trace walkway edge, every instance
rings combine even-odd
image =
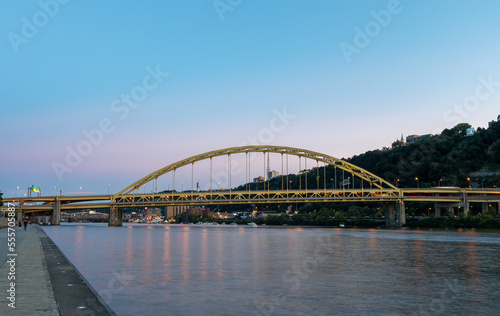
[[[61,316],[78,314],[87,315],[108,315],[117,316],[112,310],[78,270],[63,253],[60,249],[46,233],[41,228],[40,233],[40,238],[47,268],[54,293],[59,309]]]

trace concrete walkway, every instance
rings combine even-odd
[[[98,297],[72,264],[67,260],[59,249],[38,225],[27,226],[27,231],[16,229],[16,249],[12,253],[7,246],[7,229],[0,230],[1,235],[0,242],[4,243],[0,259],[7,258],[0,269],[0,315],[91,315],[116,315],[100,301]],[[9,292],[12,288],[15,292],[15,308],[9,307]],[[15,269],[15,280],[9,280],[9,275]],[[11,287],[11,282],[15,282],[15,286]]]
[[[7,258],[8,248],[8,227],[3,227],[0,231],[0,267],[1,267]],[[24,226],[20,231],[17,224],[17,222],[15,226],[16,233],[16,246],[20,245],[24,237],[27,233],[28,232],[24,230]],[[27,229],[31,227],[34,225],[29,225],[28,224]]]
[[[26,233],[22,230],[20,235],[16,239],[17,247],[16,251],[17,255],[16,257],[9,257],[0,270],[0,290],[2,294],[0,298],[0,315],[60,315],[56,302],[47,270],[39,234],[42,232],[38,225],[30,225]],[[8,306],[10,302],[7,298],[10,282],[15,282],[15,296],[16,300],[15,309]],[[15,280],[8,281],[10,266],[8,261],[15,258]],[[7,229],[1,229],[2,235],[7,234]],[[22,241],[18,240],[21,236],[25,238]],[[6,244],[6,239],[2,238],[2,242]],[[16,229],[16,235],[20,232]]]

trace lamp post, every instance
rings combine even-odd
[[[83,196],[83,186],[80,186],[81,193]]]
[[[14,197],[17,197],[17,192],[19,188],[19,186],[17,186],[16,189],[16,196]]]
[[[56,186],[54,187],[55,191],[55,196],[57,196],[57,187]]]
[[[441,186],[442,179],[440,177],[438,186]]]
[[[332,190],[334,190],[334,182],[333,178],[331,178],[332,184]]]
[[[418,177],[415,177],[415,179],[417,183],[417,188],[419,188],[419,181]]]
[[[467,180],[469,183],[469,188],[471,188],[471,180],[469,176],[467,179]]]
[[[108,184],[108,194],[109,196],[110,188],[110,184]]]
[[[397,179],[396,182],[396,187],[399,187],[399,183],[400,179]]]

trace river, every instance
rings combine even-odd
[[[60,226],[44,226],[46,232],[104,300],[119,315],[398,315],[496,315],[500,309],[500,231],[452,230],[358,229],[327,228],[214,226],[180,225],[131,225],[120,227],[108,227],[104,224],[64,224]]]

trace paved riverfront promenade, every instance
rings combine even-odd
[[[38,225],[29,225],[26,232],[16,229],[16,245],[17,243],[15,262],[15,281],[8,281],[9,272],[11,268],[9,261],[12,257],[7,257],[6,247],[7,239],[7,229],[0,229],[1,236],[0,240],[3,244],[1,248],[2,252],[0,259],[3,264],[0,270],[0,288],[1,292],[0,303],[0,315],[113,315],[113,313],[107,310],[98,300],[93,292],[81,278],[75,268],[71,265]],[[10,302],[7,298],[9,294],[10,282],[15,282],[15,309],[8,306]]]

